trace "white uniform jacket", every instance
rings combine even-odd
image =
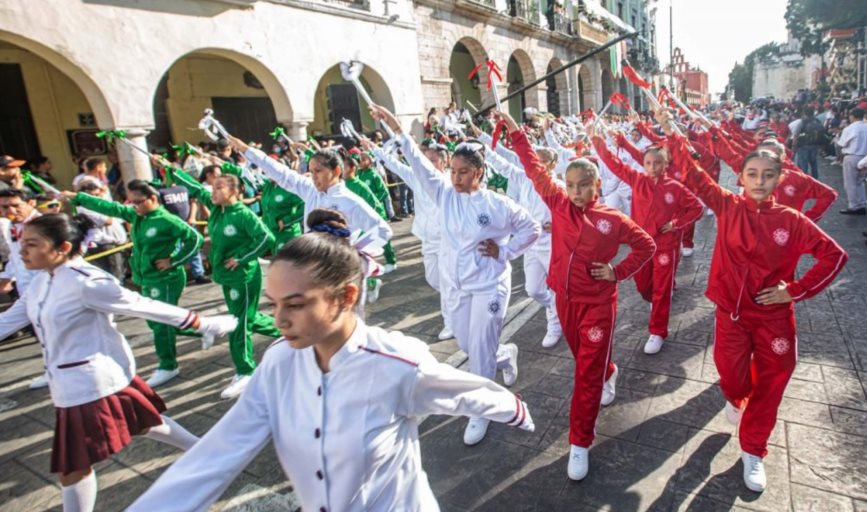
[[[439,511],[421,464],[418,436],[418,418],[429,414],[468,415],[482,417],[532,431],[534,426],[523,402],[511,392],[491,381],[437,362],[425,344],[414,338],[368,326],[358,319],[356,328],[346,344],[331,358],[327,374],[320,370],[313,347],[294,349],[282,338],[269,347],[241,398],[199,442],[176,462],[128,510],[133,512],[206,510],[272,438],[279,460],[305,511],[361,512]]]
[[[275,181],[279,186],[299,196],[305,201],[304,214],[304,232],[309,231],[305,221],[312,210],[323,208],[336,209],[346,216],[351,230],[361,229],[365,232],[373,232],[383,241],[389,241],[392,236],[392,231],[389,225],[368,205],[357,195],[347,189],[343,182],[334,185],[324,192],[320,192],[315,186],[312,179],[293,170],[276,160],[269,157],[261,151],[251,147],[245,153],[246,158],[252,163],[256,164],[264,173],[268,177]]]
[[[437,204],[426,192],[410,167],[398,160],[393,153],[387,155],[381,148],[377,147],[373,149],[374,158],[382,162],[387,169],[396,175],[412,190],[415,195],[414,201],[415,211],[411,230],[412,234],[426,244],[438,246],[441,239],[440,215]]]
[[[421,186],[439,207],[441,223],[443,231],[440,252],[440,273],[444,283],[457,290],[470,291],[488,290],[510,276],[511,269],[510,261],[522,255],[539,237],[541,227],[524,208],[507,197],[485,189],[470,193],[458,193],[443,174],[437,171],[410,137],[402,134],[397,137],[402,151],[416,175]],[[479,244],[491,238],[500,247],[498,259],[480,255]]]
[[[508,180],[507,195],[517,203],[525,207],[533,218],[543,226],[551,222],[552,218],[550,210],[536,191],[532,182],[521,167],[514,165],[497,153],[486,150],[485,158],[494,168],[497,172]],[[543,229],[539,237],[530,250],[551,251],[551,235]],[[557,185],[565,189],[565,184],[555,176],[554,180]]]
[[[193,324],[198,315],[178,307],[145,298],[120,286],[116,278],[77,257],[54,270],[53,274],[45,271],[38,272],[27,291],[6,311],[0,314],[0,339],[32,323],[41,345],[52,399],[56,407],[70,407],[94,401],[113,394],[128,386],[135,374],[135,362],[129,345],[114,323],[113,314],[122,314],[184,328]]]

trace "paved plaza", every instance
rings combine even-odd
[[[846,200],[841,198],[820,225],[848,251],[851,260],[835,282],[821,295],[797,306],[799,364],[782,403],[766,461],[769,488],[760,496],[743,487],[736,429],[726,422],[712,358],[713,307],[703,295],[715,231],[715,217],[704,217],[697,227],[695,256],[681,263],[672,310],[671,335],[660,354],[648,356],[643,353],[649,307],[636,293],[632,282],[621,283],[614,359],[621,369],[615,402],[600,413],[589,475],[582,483],[567,479],[568,414],[574,364],[564,340],[551,350],[540,347],[546,324],[544,311],[524,293],[520,259],[515,264],[512,298],[503,339],[520,347],[518,382],[514,388],[528,404],[537,428],[532,434],[493,423],[484,442],[469,448],[462,443],[465,418],[430,417],[423,421],[420,434],[423,465],[443,511],[525,511],[658,510],[867,511],[867,250],[861,232],[867,229],[867,218],[838,215]],[[0,343],[0,511],[60,510],[61,492],[48,470],[55,414],[46,390],[29,391],[26,384],[42,371],[41,353],[34,339]],[[428,342],[439,359],[458,366],[466,363],[454,340],[438,342],[435,335],[442,327],[437,294],[424,283],[419,242],[409,233],[409,220],[394,224],[399,269],[388,277],[380,301],[368,309],[368,323],[400,330]],[[218,398],[234,372],[225,341],[202,353],[197,339],[179,339],[180,377],[158,390],[169,406],[169,415],[196,434],[203,435],[233,404]],[[151,484],[180,454],[174,448],[143,438],[96,468],[99,484],[97,510],[120,511]],[[213,509],[231,511],[297,510],[299,506],[270,446],[244,470]],[[145,322],[121,317],[118,323],[134,344],[140,375],[148,377],[157,364]],[[188,287],[181,304],[206,312],[226,311],[218,286]],[[822,178],[842,192],[840,166],[823,166]],[[257,360],[272,340],[256,338]],[[725,169],[725,182],[732,185],[732,174]]]

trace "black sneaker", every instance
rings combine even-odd
[[[841,214],[850,215],[867,215],[867,208],[858,208],[854,209],[849,209],[841,210],[840,212]]]
[[[212,280],[206,276],[205,275],[194,278],[193,283],[193,284],[197,285],[201,285],[208,284],[212,283]]]
[[[394,223],[401,222],[403,219],[397,216],[393,216],[393,217],[389,219],[389,223],[390,222]]]

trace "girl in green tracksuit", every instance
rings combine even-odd
[[[345,161],[364,168],[359,169],[355,175],[356,179],[366,184],[369,189],[380,206],[378,208],[365,199],[383,218],[384,220],[388,220],[386,201],[391,201],[386,184],[376,169],[372,166],[373,162],[371,158],[365,153],[361,153],[359,160],[355,160],[356,156],[352,154],[352,158],[346,158]],[[390,241],[383,248],[383,255],[387,265],[386,272],[393,270],[396,266],[396,256]],[[366,167],[357,165],[359,162],[366,165]],[[348,187],[354,192],[358,193],[352,187]]]
[[[186,284],[184,264],[193,258],[203,243],[201,235],[184,221],[161,206],[158,191],[144,180],[132,180],[127,185],[129,206],[82,193],[64,192],[72,204],[109,216],[121,219],[131,224],[130,235],[133,246],[130,261],[133,282],[140,287],[143,296],[170,304],[177,305]],[[175,327],[153,322],[147,322],[153,333],[155,349],[159,360],[159,367],[147,382],[152,388],[165,383],[179,373],[176,355],[176,337],[179,332]]]
[[[302,234],[302,225],[304,214],[304,201],[298,196],[281,188],[273,181],[269,179],[264,184],[261,189],[260,203],[262,212],[262,219],[269,230],[274,234],[275,242],[270,250],[274,255],[286,242]]]
[[[274,245],[274,236],[254,213],[241,202],[242,184],[237,176],[225,173],[213,184],[213,192],[209,192],[196,180],[180,169],[169,168],[168,172],[174,182],[187,188],[192,196],[212,211],[207,224],[212,243],[208,255],[211,266],[213,280],[222,286],[224,297],[230,313],[239,319],[238,329],[229,335],[230,350],[236,370],[232,383],[221,393],[221,398],[233,398],[239,395],[247,385],[256,365],[254,360],[252,337],[253,332],[276,338],[280,336],[272,317],[257,311],[262,285],[262,271],[257,258]]]

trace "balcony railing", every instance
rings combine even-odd
[[[608,40],[608,31],[599,24],[591,22],[583,13],[577,20],[574,20],[575,35],[581,39],[585,40],[598,45],[604,45]]]
[[[529,0],[509,0],[509,12],[511,16],[518,18],[537,26],[541,25],[539,16],[540,15],[537,2]]]
[[[562,14],[558,13],[554,13],[552,19],[549,20],[549,27],[550,29],[561,33],[567,35],[574,35],[574,31],[573,22],[566,16]],[[552,20],[553,24],[550,23]]]

